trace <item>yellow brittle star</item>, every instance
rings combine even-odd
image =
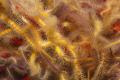
[[[114,0],[112,1],[111,1],[107,3],[108,9],[105,10],[101,12],[101,15],[104,15],[102,14],[110,10],[110,4],[117,1]]]

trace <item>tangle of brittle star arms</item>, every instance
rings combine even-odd
[[[46,25],[37,31],[40,31],[46,28],[51,25],[55,22],[53,18],[52,21],[50,24]]]
[[[14,28],[22,34],[23,34],[27,41],[35,48],[36,48],[36,47],[25,34],[13,21],[9,19],[3,14],[1,14],[1,18],[6,21],[10,24],[11,24],[13,28]]]
[[[41,28],[41,27],[38,22],[35,21],[32,16],[30,16],[24,11],[22,7],[19,6],[16,2],[12,1],[11,1],[20,12],[29,20],[34,24],[36,24],[34,25],[40,28]]]
[[[101,12],[101,15],[104,15],[102,14],[110,10],[110,3],[117,2],[114,0],[112,1],[111,1],[107,3],[108,9],[105,10]]]

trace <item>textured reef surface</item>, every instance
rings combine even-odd
[[[120,63],[119,65],[120,59],[120,0],[0,0],[0,80],[120,80]]]

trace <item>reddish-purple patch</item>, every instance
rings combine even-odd
[[[8,54],[3,54],[0,56],[7,58],[12,57]]]
[[[29,80],[29,78],[27,77],[24,78],[24,79],[21,80]]]
[[[24,42],[22,40],[15,38],[12,39],[12,44],[18,46],[22,45]]]

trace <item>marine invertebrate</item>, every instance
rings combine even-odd
[[[120,39],[119,41],[120,28],[120,24],[119,20],[120,16],[120,9],[119,0],[108,0],[110,1],[102,0],[85,0],[87,1],[81,0],[19,0],[0,0],[0,80],[8,79],[9,80],[13,79],[14,80],[119,80],[119,65],[120,67],[119,61],[120,57],[119,50]],[[2,75],[4,72],[5,76]]]

